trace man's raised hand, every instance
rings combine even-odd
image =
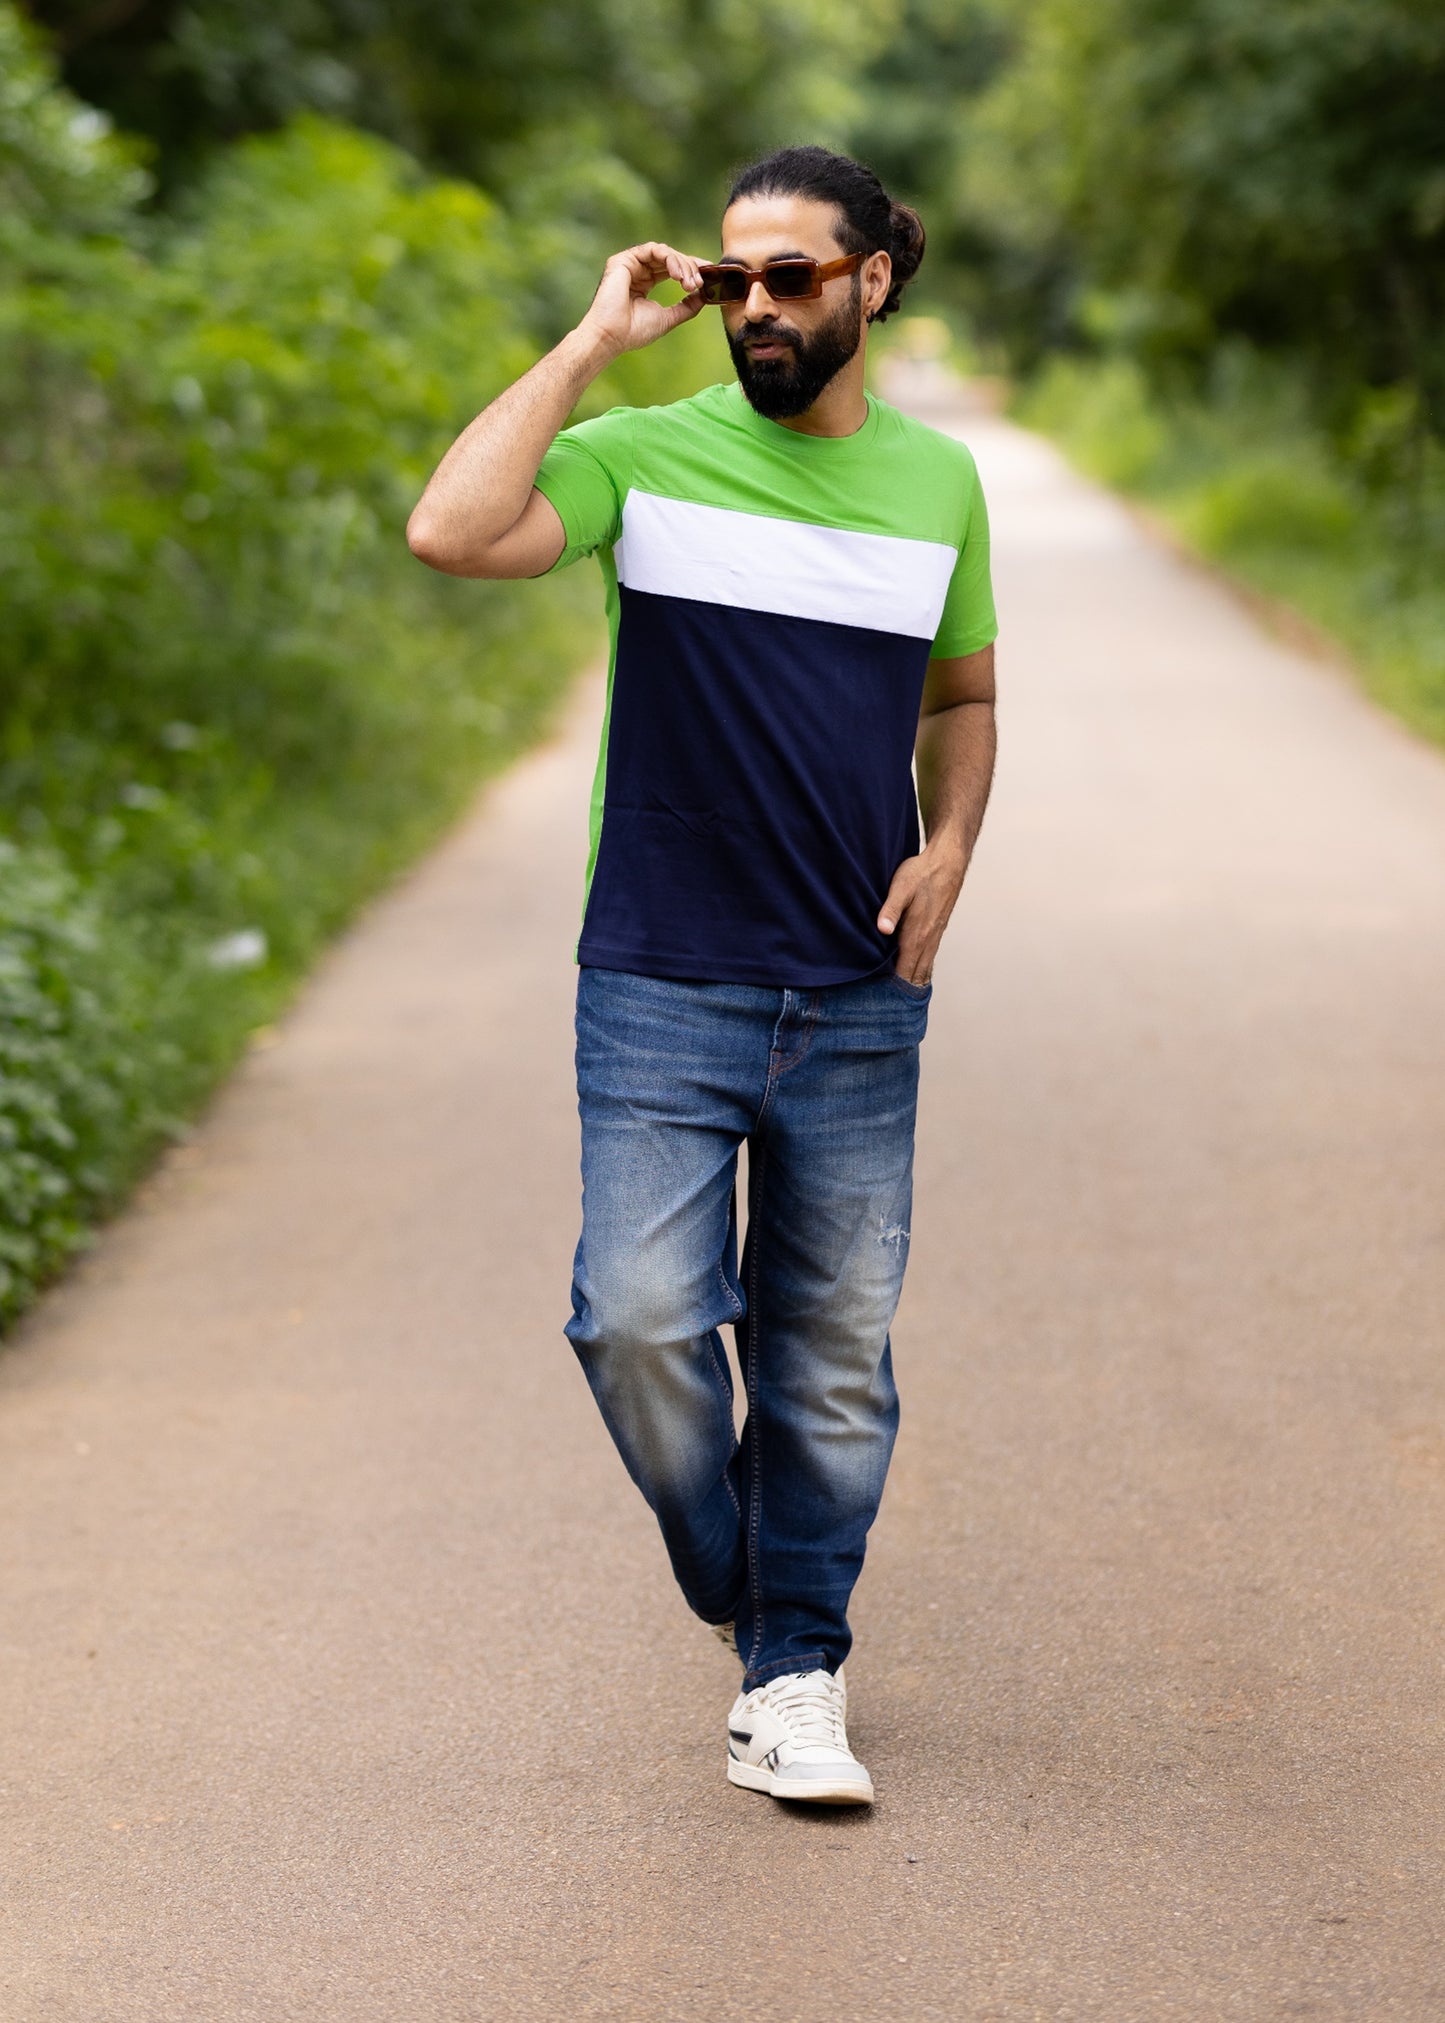
[[[665,244],[651,242],[618,252],[607,261],[593,304],[574,330],[478,414],[445,453],[408,520],[407,539],[413,553],[430,566],[452,575],[495,578],[534,577],[551,569],[563,552],[567,541],[558,511],[534,482],[546,452],[587,386],[621,353],[646,345],[697,314],[702,305],[698,261]],[[652,289],[670,277],[688,291],[683,301],[667,306],[649,300]]]
[[[699,291],[701,279],[698,261],[661,242],[648,242],[614,254],[607,262],[595,299],[578,328],[617,354],[645,346],[697,314],[703,304]],[[651,290],[670,277],[686,290],[684,300],[669,306],[650,300]]]

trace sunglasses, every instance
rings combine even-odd
[[[798,300],[818,297],[826,280],[857,271],[867,255],[857,252],[823,263],[807,257],[780,258],[766,263],[760,270],[750,270],[738,265],[699,263],[701,278],[700,291],[705,305],[745,301],[754,283],[761,283],[773,300]]]

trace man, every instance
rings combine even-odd
[[[965,874],[989,793],[995,745],[987,519],[970,453],[864,390],[866,330],[893,311],[923,252],[923,227],[856,161],[801,147],[756,162],[731,191],[715,264],[654,242],[614,255],[579,327],[473,421],[440,462],[408,525],[412,550],[434,567],[468,577],[539,577],[593,552],[602,558],[612,639],[607,711],[594,788],[575,1008],[584,1205],[567,1333],[628,1469],[656,1514],[684,1598],[740,1655],[745,1674],[728,1722],[728,1778],[774,1796],[836,1804],[871,1802],[874,1789],[846,1736],[847,1609],[891,1454],[898,1413],[888,1338],[908,1255],[916,1094],[934,958]],[[653,341],[718,302],[738,381],[658,409],[619,409],[564,430],[581,392],[620,353]],[[749,1220],[739,1270],[735,1176],[741,1143],[749,1144]],[[733,1326],[747,1417],[739,1442],[721,1325]],[[668,276],[686,292],[670,307],[649,298]]]

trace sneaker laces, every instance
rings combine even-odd
[[[823,1746],[851,1755],[846,1736],[842,1691],[831,1674],[821,1670],[803,1674],[785,1674],[762,1687],[762,1698],[786,1723],[795,1742],[801,1746]]]

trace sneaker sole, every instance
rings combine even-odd
[[[727,1778],[735,1786],[764,1793],[776,1798],[827,1805],[870,1804],[875,1801],[871,1780],[864,1791],[855,1781],[830,1786],[815,1780],[791,1780],[762,1766],[747,1765],[730,1756],[727,1761]]]

